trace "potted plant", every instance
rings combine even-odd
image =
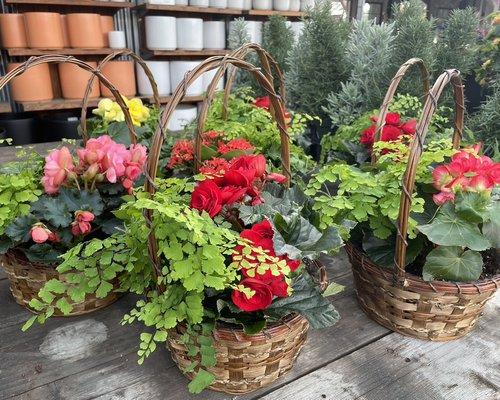
[[[95,310],[113,302],[118,296],[114,291],[119,270],[107,273],[114,279],[108,284],[103,284],[96,269],[91,282],[74,286],[74,290],[63,295],[60,281],[76,282],[79,278],[75,274],[66,275],[58,267],[60,255],[94,238],[106,238],[122,226],[112,213],[122,203],[122,196],[130,192],[134,183],[139,177],[146,159],[146,148],[138,143],[128,147],[114,142],[107,134],[87,141],[85,146],[72,151],[66,146],[51,151],[45,159],[36,154],[21,154],[21,160],[3,166],[0,171],[2,205],[1,210],[2,217],[0,226],[2,263],[11,285],[11,290],[16,301],[34,311],[40,310],[41,301],[54,304],[57,308],[49,308],[48,314],[81,314]],[[39,314],[39,320],[43,321],[46,317]]]
[[[225,60],[222,56],[220,63],[235,63],[253,73],[270,94],[283,146],[283,174],[271,171],[264,156],[256,153],[245,144],[224,159],[214,154],[200,169],[201,174],[181,178],[155,179],[163,136],[158,128],[154,137],[147,168],[149,175],[143,192],[138,192],[114,214],[124,222],[124,231],[104,240],[95,239],[66,253],[62,269],[83,271],[103,258],[127,271],[121,282],[121,289],[145,295],[123,319],[123,324],[138,321],[151,329],[141,334],[139,354],[140,363],[156,349],[158,343],[167,342],[175,362],[192,381],[188,387],[196,394],[206,387],[229,393],[247,393],[272,382],[291,368],[306,338],[309,325],[319,328],[332,325],[338,318],[338,313],[317,286],[327,287],[324,270],[317,261],[318,255],[338,249],[343,243],[337,227],[319,229],[317,215],[311,209],[311,202],[297,186],[290,187],[290,159],[288,153],[284,108],[271,83],[252,65],[239,60]],[[213,66],[214,60],[210,59],[189,74],[174,92],[173,99],[179,100],[181,91]],[[216,135],[198,132],[194,145],[195,161],[200,159],[204,141]],[[166,124],[177,104],[171,103],[161,123]],[[227,143],[222,143],[218,153],[226,154]],[[72,284],[66,283],[64,291],[72,290]],[[274,372],[267,375],[263,364]],[[250,356],[241,358],[243,348]]]
[[[338,164],[326,165],[310,182],[307,194],[316,196],[314,209],[321,213],[322,225],[334,226],[350,219],[355,225],[347,247],[353,270],[359,303],[361,307],[371,318],[390,329],[414,337],[430,340],[452,340],[463,336],[473,328],[487,300],[493,296],[500,281],[498,266],[498,232],[500,165],[479,153],[480,145],[459,150],[460,136],[463,125],[463,87],[457,70],[448,70],[440,76],[428,96],[415,134],[390,142],[379,141],[375,133],[374,160],[370,168]],[[453,143],[440,139],[424,144],[425,137],[441,91],[451,80],[457,106]],[[336,185],[335,192],[328,194],[323,188],[325,184]]]

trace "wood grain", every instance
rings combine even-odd
[[[160,12],[160,11],[164,14],[174,13],[178,16],[178,13],[193,14],[214,14],[237,15],[242,15],[244,11],[240,10],[227,8],[199,7],[192,6],[174,5],[145,4],[144,4],[135,7],[135,9],[141,12]]]
[[[222,56],[227,54],[232,51],[226,49],[222,50],[147,50],[145,49],[140,52],[142,56],[147,59],[154,57],[184,58],[197,57],[203,57]]]
[[[480,321],[476,330],[461,340],[449,342],[439,342],[421,341],[394,333],[354,352],[287,385],[263,398],[267,400],[286,400],[299,399],[303,400],[322,399],[340,400],[344,399],[397,400],[421,400],[426,399],[459,400],[489,400],[498,399],[500,387],[500,350],[498,346],[500,339],[500,331],[498,327],[498,313],[500,309],[500,295],[488,304],[485,314]]]

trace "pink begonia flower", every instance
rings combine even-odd
[[[441,192],[433,195],[433,199],[436,205],[442,205],[447,202],[450,201],[454,201],[455,197],[455,194],[452,192]]]
[[[75,220],[72,224],[71,233],[76,236],[81,235],[85,235],[91,231],[91,226],[90,222],[92,222],[95,217],[93,213],[89,211],[76,211],[75,214]]]
[[[118,179],[122,177],[125,173],[125,163],[129,162],[131,157],[130,153],[123,144],[114,143],[113,145],[109,146],[103,159],[101,163],[101,172],[103,172],[110,183],[116,183]]]
[[[45,158],[44,175],[42,179],[42,183],[45,189],[46,193],[51,194],[57,193],[60,187],[65,181],[69,172],[72,172],[75,168],[71,154],[67,147],[61,147],[63,148],[54,150]]]
[[[140,175],[142,171],[140,167],[138,165],[130,164],[130,165],[126,167],[125,175],[126,177],[127,178],[133,181],[135,181]]]
[[[32,228],[30,232],[32,240],[36,243],[41,244],[46,242],[49,238],[49,233],[51,233],[49,230],[41,226],[36,226]]]
[[[137,163],[140,166],[144,165],[145,162],[147,157],[147,151],[146,147],[139,144],[133,144],[130,146],[131,160],[129,160],[133,163]]]

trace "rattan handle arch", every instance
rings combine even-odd
[[[421,77],[424,95],[424,102],[426,101],[430,87],[429,76],[429,72],[423,60],[419,58],[412,58],[402,64],[392,79],[385,96],[382,105],[381,105],[374,136],[374,142],[378,142],[380,139],[382,130],[385,125],[385,119],[389,108],[400,82],[410,68],[415,65],[419,68]],[[372,164],[376,162],[376,156],[372,150],[371,158]]]
[[[83,61],[71,56],[55,54],[57,55],[46,55],[31,57],[21,65],[17,67],[2,77],[0,79],[0,90],[14,78],[31,68],[41,64],[64,63],[74,64],[98,77],[101,83],[109,89],[115,98],[116,101],[124,113],[125,119],[130,135],[132,143],[136,143],[136,134],[130,114],[127,107],[118,91],[106,77],[98,70]]]
[[[271,67],[274,67],[279,80],[280,94],[283,101],[285,104],[285,87],[283,74],[278,64],[266,50],[256,43],[247,43],[230,53],[228,57],[238,58],[244,60],[249,53],[254,52],[258,54],[262,67],[262,72],[271,83],[273,83],[273,77]],[[204,132],[204,125],[210,104],[212,103],[217,87],[218,82],[222,79],[229,65],[225,64],[218,69],[206,91],[205,98],[199,110],[198,127],[198,131]],[[222,118],[227,120],[229,98],[232,85],[238,68],[233,68],[229,74],[228,79],[225,85],[222,106]],[[269,111],[273,114],[273,110]]]
[[[176,108],[184,97],[188,87],[196,81],[205,72],[230,64],[254,75],[265,91],[269,94],[271,103],[276,111],[276,121],[281,139],[281,155],[282,159],[283,173],[287,178],[287,183],[291,180],[289,146],[289,139],[284,118],[284,106],[279,95],[276,94],[272,83],[266,78],[260,70],[253,65],[245,61],[228,56],[209,57],[195,68],[187,73],[183,80],[179,84],[173,93],[162,114],[160,122],[153,137],[152,144],[147,162],[146,175],[145,191],[151,194],[155,194],[156,188],[154,182],[157,172],[161,149],[165,138],[165,130]],[[156,237],[151,229],[148,239],[148,250],[156,279],[161,273],[161,267],[159,264]],[[196,165],[200,165],[201,144],[200,135],[198,132],[195,148],[195,161]],[[149,226],[152,224],[152,214],[151,210],[146,210],[144,215]],[[161,285],[158,289],[162,291]]]
[[[142,68],[150,83],[153,91],[153,100],[158,109],[161,107],[161,103],[156,82],[150,69],[142,58],[133,51],[128,49],[120,50],[111,53],[98,63],[97,70],[101,72],[104,65],[119,56],[129,56]],[[82,106],[80,122],[81,135],[84,143],[88,140],[87,128],[86,124],[87,112],[89,97],[92,91],[92,87],[96,76],[94,73],[89,79],[82,102]]]
[[[438,77],[429,93],[423,108],[421,118],[417,126],[415,137],[410,147],[407,167],[402,182],[402,192],[400,200],[394,264],[394,273],[395,283],[404,286],[405,276],[405,265],[407,246],[407,240],[408,222],[411,206],[411,199],[415,184],[416,170],[419,161],[423,150],[423,146],[431,120],[437,107],[437,101],[447,84],[451,83],[453,87],[453,91],[455,107],[453,143],[453,148],[458,149],[462,135],[464,118],[464,94],[462,82],[459,70],[447,70]]]

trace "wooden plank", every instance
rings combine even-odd
[[[162,14],[174,13],[199,14],[211,14],[240,15],[244,14],[242,10],[226,8],[199,7],[193,6],[171,5],[147,4],[143,4],[135,7],[135,9],[141,12],[162,12]]]
[[[64,378],[52,379],[50,383],[33,385],[25,384],[28,389],[21,392],[23,384],[17,383],[16,399],[33,399],[70,398],[74,400],[93,398],[104,399],[118,399],[129,400],[142,398],[150,400],[162,399],[179,400],[195,399],[214,400],[228,399],[230,396],[206,390],[201,396],[192,396],[187,391],[187,381],[173,364],[165,348],[158,348],[155,354],[141,366],[136,365],[137,332],[134,326],[128,335],[116,335],[110,331],[110,337],[106,343],[117,345],[117,341],[127,342],[129,352],[117,353],[113,360],[107,360],[107,356],[99,356],[104,362],[98,366],[90,366],[81,372],[67,373]],[[343,317],[335,327],[319,331],[311,330],[306,344],[294,367],[287,375],[265,390],[241,398],[255,399],[275,387],[279,387],[316,369],[388,334],[387,330],[369,320],[358,308],[353,296],[351,275],[341,257],[339,262],[331,268],[340,271],[340,276],[336,273],[333,278],[350,286],[345,294],[334,299],[334,303]],[[26,338],[25,343],[27,352],[34,351],[33,362],[41,362],[42,358],[37,353],[37,348],[32,349],[34,343],[39,344],[39,339]],[[16,382],[19,375],[19,363],[11,370],[10,363],[6,362],[8,369],[3,371],[3,375],[7,375]],[[91,364],[90,360],[81,360],[73,364]],[[57,370],[59,376],[59,368],[64,370],[64,366],[59,366]]]
[[[13,110],[11,110],[11,105],[7,102],[0,102],[0,113],[9,113]]]
[[[72,55],[107,55],[113,53],[117,49],[105,48],[90,49],[76,48],[47,49],[21,48],[10,48],[6,49],[9,56],[28,56],[51,55],[55,54]]]
[[[500,389],[500,332],[499,327],[500,295],[490,301],[485,312],[474,331],[464,338],[450,342],[433,342],[417,340],[394,333],[325,366],[267,395],[262,399],[271,400],[353,399],[388,400],[437,399],[456,400],[475,399],[488,400],[499,399]]]
[[[127,2],[100,1],[97,0],[6,0],[6,4],[41,5],[55,5],[75,7],[82,7],[105,8],[113,8],[117,9],[126,8],[131,8],[135,6],[134,2],[127,1]]]
[[[294,18],[300,18],[306,15],[302,12],[298,11],[288,11],[266,10],[257,10],[251,9],[253,10],[248,10],[247,12],[249,16],[258,16],[265,17],[273,15],[281,15],[285,17]]]
[[[154,57],[183,58],[193,58],[191,57],[200,58],[205,58],[215,56],[223,56],[231,52],[231,50],[223,49],[225,50],[149,50],[145,49],[141,50],[141,54],[144,58],[148,59]]]

